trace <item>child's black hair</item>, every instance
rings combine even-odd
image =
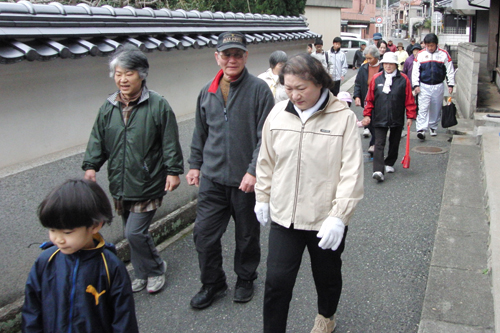
[[[45,228],[64,229],[72,229],[80,227],[90,227],[100,222],[111,223],[113,216],[111,205],[107,196],[103,190],[96,182],[79,179],[69,179],[51,191],[40,204],[38,210],[38,216],[41,223]]]

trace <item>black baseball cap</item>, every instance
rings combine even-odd
[[[411,50],[412,50],[412,51],[416,49],[421,50],[422,50],[422,49],[421,45],[417,43],[417,44],[414,45]]]
[[[247,52],[246,43],[246,37],[244,33],[238,32],[225,32],[220,34],[218,38],[217,47],[216,46],[217,51],[223,51],[232,48],[237,48]]]

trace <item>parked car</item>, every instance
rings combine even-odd
[[[369,45],[368,41],[363,39],[344,36],[342,36],[341,51],[342,51],[346,54],[346,58],[348,66],[351,67],[353,66],[353,63],[355,52],[360,49],[360,46],[363,42],[367,45]]]

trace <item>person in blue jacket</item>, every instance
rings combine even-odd
[[[68,180],[50,192],[40,205],[38,211],[38,216],[42,225],[49,230],[50,242],[42,244],[43,251],[31,269],[26,284],[24,305],[22,311],[22,332],[90,332],[94,333],[105,332],[123,332],[132,333],[139,332],[135,312],[135,305],[129,276],[124,265],[117,256],[114,246],[105,242],[99,231],[105,222],[110,224],[113,216],[110,203],[105,193],[97,183],[90,180]]]

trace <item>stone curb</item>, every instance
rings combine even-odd
[[[194,222],[196,215],[196,210],[197,200],[194,200],[155,222],[150,227],[150,231],[156,245],[161,246],[160,243],[167,242],[167,244],[172,244],[169,240],[171,237],[176,239],[186,234],[185,229],[190,230],[190,225]],[[21,311],[24,301],[24,296],[14,302],[0,308],[0,332],[11,333],[16,333],[21,331]],[[124,261],[129,261],[130,253],[127,239],[116,244],[117,254],[120,259]]]
[[[486,212],[490,225],[490,239],[488,263],[491,271],[492,283],[492,290],[494,305],[494,314],[496,331],[500,331],[500,180],[498,176],[498,167],[500,164],[500,155],[499,136],[498,132],[483,133],[481,149],[482,157],[482,165],[484,173],[485,194],[487,206]]]

